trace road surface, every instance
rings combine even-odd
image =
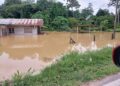
[[[102,84],[102,86],[120,86],[120,73],[117,74],[109,77],[108,77],[101,82]]]
[[[89,82],[81,86],[120,86],[120,73],[117,74],[113,75],[112,75],[105,78],[101,80],[97,80],[95,81]]]

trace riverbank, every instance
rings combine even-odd
[[[87,52],[83,54],[79,54],[75,52],[71,52],[70,54],[64,56],[58,63],[54,64],[49,67],[48,67],[39,74],[32,76],[29,72],[27,75],[23,76],[18,73],[18,75],[17,73],[13,79],[13,82],[14,86],[48,86],[77,86],[83,83],[93,80],[99,79],[104,77],[108,75],[114,74],[120,71],[120,69],[115,66],[112,62],[111,57],[111,48],[104,48],[104,49],[97,51],[91,52]]]

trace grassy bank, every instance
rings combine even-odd
[[[34,76],[30,76],[29,74],[22,79],[21,78],[23,77],[17,75],[14,78],[14,86],[78,86],[82,83],[92,80],[98,79],[106,76],[112,74],[116,73],[120,71],[120,69],[113,65],[111,57],[111,52],[112,52],[110,48],[107,48],[102,50],[94,52],[88,52],[84,54],[79,54],[75,52],[72,53],[68,55],[64,56],[64,58],[56,64],[52,65],[52,66],[47,68],[40,74]]]

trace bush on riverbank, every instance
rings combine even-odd
[[[50,67],[47,68],[39,74],[34,76],[29,75],[25,75],[27,76],[23,78],[21,76],[15,77],[13,81],[14,85],[15,86],[78,86],[82,83],[92,80],[98,79],[114,73],[116,73],[120,71],[120,69],[115,66],[112,62],[111,55],[111,48],[106,48],[104,49],[99,51],[93,52],[87,52],[83,54],[79,54],[75,52],[73,52],[70,54],[63,57],[61,61],[60,61],[56,64],[54,64]]]

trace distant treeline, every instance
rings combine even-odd
[[[65,5],[62,3],[55,0],[37,0],[37,2],[34,2],[34,0],[5,0],[4,5],[3,3],[0,7],[0,17],[3,18],[40,18],[44,19],[44,28],[47,30],[59,30],[57,31],[69,30],[79,25],[94,25],[98,28],[91,28],[91,30],[101,30],[106,31],[104,30],[109,30],[113,29],[114,21],[114,14],[110,13],[107,9],[99,9],[99,10],[96,15],[93,15],[94,12],[93,7],[91,3],[88,4],[88,7],[85,8],[80,11],[80,6],[83,4],[81,4],[76,0],[66,0],[66,5]],[[88,28],[82,28],[80,29],[87,30],[88,30]]]

